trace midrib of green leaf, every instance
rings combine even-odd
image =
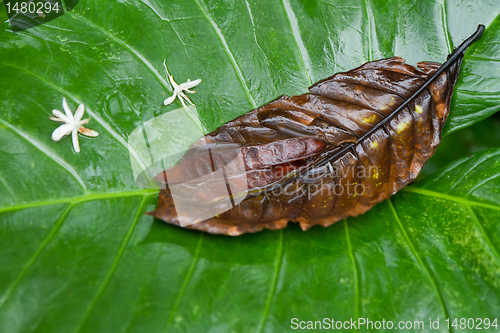
[[[141,189],[139,190],[133,190],[114,192],[92,193],[87,193],[80,196],[76,196],[72,197],[62,198],[40,201],[29,202],[16,205],[12,205],[0,207],[0,213],[25,209],[42,206],[60,204],[64,203],[68,203],[73,205],[85,202],[99,200],[103,200],[117,198],[121,198],[141,196],[149,197],[157,194],[159,190],[155,189]]]
[[[416,186],[409,186],[400,190],[406,192],[410,192],[432,197],[443,199],[461,204],[465,206],[475,206],[500,211],[500,206],[497,206],[485,203],[469,200],[465,198],[454,196],[444,193],[437,192],[418,187]]]
[[[141,190],[101,193],[88,193],[84,195],[73,197],[42,201],[33,202],[16,205],[0,207],[0,213],[2,213],[41,206],[61,204],[65,203],[69,205],[61,215],[51,233],[43,243],[40,249],[35,252],[33,259],[28,262],[30,263],[34,262],[43,248],[53,237],[70,211],[74,206],[84,202],[117,198],[134,197],[144,197],[140,204],[143,205],[145,199],[157,194],[158,190],[143,189]],[[461,204],[470,210],[474,206],[500,211],[500,206],[469,200],[464,198],[450,195],[443,193],[420,188],[416,186],[409,186],[402,189],[403,192],[409,192],[436,198],[443,199]],[[271,288],[270,297],[272,297],[272,291],[275,287],[278,276],[281,255],[280,254],[282,245],[279,245],[278,248],[276,262],[276,274],[273,280],[273,288]],[[500,256],[489,240],[489,238],[481,227],[485,237],[488,239],[488,243],[500,264]],[[401,224],[392,202],[388,199],[389,203],[392,208],[397,221]],[[136,224],[139,214],[136,214],[134,225]],[[0,301],[0,306],[6,301],[2,298]],[[477,222],[479,223],[475,214],[471,211]],[[279,244],[283,242],[281,234]],[[128,233],[126,237],[131,237]],[[412,252],[416,252],[413,247]],[[32,266],[28,263],[27,267]]]

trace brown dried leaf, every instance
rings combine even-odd
[[[238,152],[242,153],[249,192],[243,201],[223,214],[185,227],[217,234],[236,235],[268,229],[280,229],[286,227],[289,221],[299,222],[302,229],[306,230],[315,225],[329,226],[342,219],[364,213],[376,204],[388,198],[415,179],[425,163],[433,154],[440,141],[442,129],[447,118],[454,85],[457,79],[463,54],[468,46],[481,36],[482,27],[452,53],[444,65],[431,62],[419,62],[416,68],[405,63],[403,59],[396,57],[370,62],[348,72],[336,74],[309,87],[310,93],[294,97],[283,96],[228,123],[208,134],[192,145],[195,153],[187,154],[169,173],[169,181],[182,182],[204,176],[229,163]],[[180,225],[170,189],[161,190],[157,209],[150,214],[171,224]],[[209,185],[199,190],[198,197],[215,202],[219,199],[210,191],[216,187]],[[204,148],[222,145],[216,154],[199,154]],[[156,178],[166,181],[166,172]]]

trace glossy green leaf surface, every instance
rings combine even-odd
[[[442,140],[436,151],[435,155],[426,163],[423,169],[418,176],[417,181],[423,179],[453,161],[480,151],[491,148],[500,147],[500,113],[496,113],[495,115],[463,129],[455,132],[442,138]]]
[[[291,331],[291,319],[308,320],[364,318],[375,320],[424,320],[451,317],[492,318],[500,313],[500,225],[500,150],[487,150],[448,166],[362,215],[326,229],[316,227],[304,233],[295,225],[277,233],[269,231],[234,238],[204,234],[169,226],[142,214],[156,206],[155,192],[138,189],[133,178],[127,146],[128,135],[140,124],[181,105],[163,107],[163,100],[172,93],[162,67],[164,57],[177,82],[203,78],[193,98],[205,127],[211,129],[281,95],[303,94],[311,83],[375,59],[398,55],[413,63],[425,60],[444,62],[448,53],[482,23],[488,27],[483,37],[466,53],[446,133],[471,125],[497,111],[500,88],[498,77],[500,26],[498,1],[299,1],[293,0],[271,1],[82,1],[69,13],[42,26],[16,34],[1,28],[0,42],[0,332],[266,332]],[[87,106],[85,117],[93,118],[87,126],[100,132],[98,139],[80,137],[81,154],[73,153],[69,137],[54,143],[49,136],[58,125],[48,119],[52,109],[60,109],[63,95],[74,111],[80,102]]]

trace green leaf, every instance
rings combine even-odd
[[[497,74],[500,70],[500,46],[498,42],[498,32],[500,29],[500,19],[497,17],[487,29],[481,39],[481,43],[474,44],[466,53],[461,70],[462,75],[460,76],[456,86],[456,92],[451,107],[454,113],[450,117],[444,129],[443,134],[445,135],[470,125],[491,115],[500,110],[500,87]]]
[[[211,129],[281,95],[303,94],[311,83],[377,58],[401,55],[413,64],[420,60],[444,61],[448,53],[481,24],[489,25],[483,38],[466,54],[447,129],[448,134],[483,119],[497,110],[500,87],[496,79],[500,26],[498,1],[303,1],[171,1],[164,3],[145,1],[102,2],[81,0],[72,11],[44,25],[20,33],[0,32],[0,264],[0,332],[42,332],[279,331],[289,331],[292,317],[307,320],[366,318],[373,320],[423,320],[427,331],[429,318],[441,318],[440,331],[445,331],[443,317],[492,318],[500,313],[499,290],[499,196],[500,150],[485,151],[455,163],[362,215],[326,229],[316,227],[304,233],[295,225],[277,233],[269,231],[233,238],[203,234],[170,226],[142,214],[156,205],[155,192],[138,189],[133,179],[126,138],[138,125],[181,105],[164,107],[161,102],[172,93],[161,66],[165,57],[176,82],[203,78],[193,98],[205,126]],[[90,127],[101,134],[95,139],[81,137],[81,154],[73,154],[69,137],[54,144],[49,135],[58,125],[48,119],[52,109],[60,109],[63,95],[73,109],[84,102]]]
[[[421,180],[445,166],[450,162],[483,150],[491,148],[500,147],[500,117],[490,117],[473,125],[443,137],[441,142],[437,149],[435,154],[425,165],[423,169],[418,176],[417,181]],[[500,116],[499,112],[494,116]]]

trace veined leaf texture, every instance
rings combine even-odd
[[[156,178],[172,184],[198,179],[226,166],[240,153],[245,178],[237,178],[229,172],[222,173],[233,207],[227,211],[185,227],[216,234],[237,235],[269,229],[280,229],[286,227],[289,221],[298,222],[304,231],[315,225],[326,227],[344,218],[365,213],[376,204],[390,197],[415,179],[425,163],[434,153],[440,142],[442,130],[448,116],[453,89],[459,73],[462,58],[466,49],[481,36],[485,28],[480,25],[477,31],[450,54],[446,63],[421,62],[415,67],[405,63],[403,58],[395,57],[369,62],[348,72],[338,73],[311,86],[307,94],[291,97],[283,96],[227,123],[198,140],[176,166]],[[166,186],[160,193],[157,209],[150,214],[168,223],[181,225],[170,188]],[[190,199],[216,206],[221,199],[212,181],[203,185],[190,187]],[[230,184],[227,180],[231,178],[245,190],[245,199],[235,204]]]

